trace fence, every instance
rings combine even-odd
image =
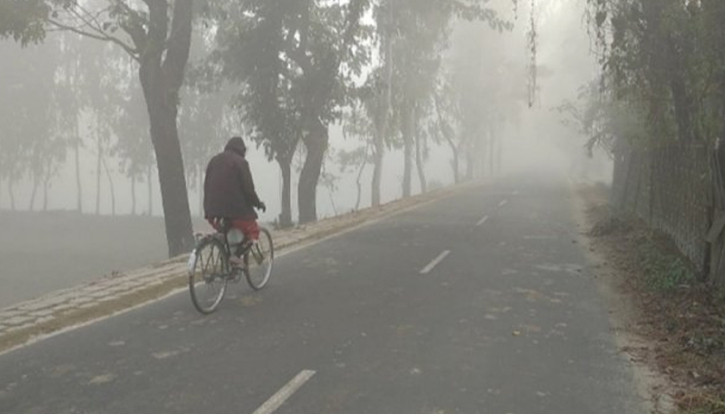
[[[648,223],[650,227],[662,231],[672,239],[680,250],[694,265],[701,274],[719,285],[725,285],[725,266],[722,259],[725,242],[722,232],[725,227],[725,199],[714,149],[701,145],[679,145],[648,149],[637,149],[620,142],[615,149],[615,164],[612,191],[612,205],[625,212],[635,214]]]

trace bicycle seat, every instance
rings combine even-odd
[[[231,229],[233,224],[231,220],[227,218],[221,217],[213,217],[209,219],[211,225],[219,232],[222,233],[227,233]]]

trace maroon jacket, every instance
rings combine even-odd
[[[248,220],[253,220],[258,217],[253,207],[259,207],[261,203],[256,193],[249,165],[244,156],[246,150],[243,144],[240,146],[228,145],[225,151],[213,157],[208,164],[204,185],[204,209],[206,218],[222,218]]]

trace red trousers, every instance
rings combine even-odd
[[[255,241],[259,239],[260,230],[258,224],[256,220],[243,220],[240,219],[232,221],[232,227],[242,231],[246,239]],[[212,219],[207,220],[217,231],[221,231],[221,227],[219,222]]]

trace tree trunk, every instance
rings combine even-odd
[[[147,177],[148,199],[148,214],[149,216],[153,216],[153,190],[152,171],[152,167],[150,164],[147,168]]]
[[[35,172],[33,172],[33,187],[30,199],[28,211],[33,211],[38,187],[39,186],[38,179],[38,174]]]
[[[485,176],[486,171],[487,151],[489,141],[489,137],[484,134],[483,135],[482,139],[476,140],[474,144],[473,172],[472,179],[479,179]]]
[[[102,170],[101,172],[102,164],[102,145],[101,134],[97,132],[97,152],[96,175],[96,215],[100,215],[101,186],[101,180]]]
[[[440,125],[439,130],[441,134],[448,144],[452,152],[451,166],[453,171],[454,184],[460,184],[460,163],[459,158],[460,148],[463,144],[463,140],[460,140],[459,145],[457,146],[452,136],[455,132],[450,128],[448,128],[443,118],[438,97],[435,97],[435,107],[439,122]]]
[[[383,168],[384,153],[385,149],[381,142],[376,142],[376,147],[373,156],[373,172],[371,186],[371,204],[374,208],[380,206],[381,202],[381,183]]]
[[[451,163],[453,171],[454,183],[456,184],[460,184],[460,160],[459,149],[451,139],[447,139],[452,152],[452,158]]]
[[[334,216],[338,216],[338,212],[335,201],[334,200],[334,194],[332,189],[329,189],[329,197],[330,201],[333,211]]]
[[[469,181],[473,179],[474,175],[474,162],[475,154],[471,145],[468,146],[468,150],[466,153],[466,180]]]
[[[132,201],[131,215],[135,216],[136,214],[136,206],[137,202],[136,195],[136,178],[133,174],[130,178],[131,182],[131,203]]]
[[[288,228],[292,226],[291,199],[291,159],[278,158],[277,159],[282,175],[281,212],[279,218],[279,224],[281,228]]]
[[[111,199],[111,215],[114,216],[116,215],[115,208],[115,188],[113,179],[109,169],[106,162],[105,157],[102,162],[104,170],[106,174],[109,184],[110,193]]]
[[[378,207],[381,202],[381,182],[385,149],[384,138],[387,131],[386,124],[387,121],[381,121],[379,126],[376,129],[376,136],[374,137],[373,154],[373,172],[371,184],[371,205],[374,207]]]
[[[188,61],[191,38],[193,11],[193,0],[176,0],[172,11],[173,15],[169,31],[169,4],[165,2],[146,2],[149,6],[149,25],[148,32],[135,32],[134,41],[141,38],[142,45],[137,44],[143,52],[140,60],[139,75],[149,116],[151,137],[156,157],[168,247],[170,257],[189,252],[195,244],[193,234],[184,167],[177,127],[179,91],[183,83],[185,67]]]
[[[298,186],[298,203],[299,221],[301,224],[317,221],[316,200],[316,191],[329,140],[328,129],[318,120],[314,120],[309,123],[309,128],[303,136],[303,142],[307,152],[302,170],[300,174]]]
[[[50,174],[47,174],[43,181],[43,205],[42,210],[47,212],[48,208],[48,195],[50,183],[50,178],[51,180]]]
[[[157,168],[163,207],[169,256],[173,257],[189,251],[193,248],[194,242],[184,168],[177,128],[177,102],[175,97],[167,97],[164,89],[159,87],[158,83],[154,83],[147,80],[144,84],[147,96],[147,105],[151,126],[151,134],[157,161]]]
[[[402,193],[404,198],[410,197],[411,193],[412,160],[413,141],[411,125],[412,109],[410,106],[406,105],[402,110],[401,118],[402,126],[402,132],[404,144],[404,162],[403,185],[403,189]]]
[[[204,218],[205,215],[203,203],[204,187],[204,175],[205,173],[201,165],[198,165],[198,205],[199,217]]]
[[[452,159],[451,164],[453,171],[454,183],[459,184],[461,180],[460,171],[460,153],[463,145],[463,141],[460,142],[458,146],[457,146],[452,137],[448,134],[444,132],[444,136],[452,152]]]
[[[75,169],[77,192],[77,201],[76,199],[77,207],[77,211],[82,214],[82,189],[80,167],[79,150],[80,142],[80,138],[78,137],[75,142],[74,148],[75,158]]]
[[[359,168],[358,173],[356,178],[357,194],[356,202],[355,207],[355,211],[358,211],[360,206],[361,201],[362,185],[362,175],[368,162],[368,158],[369,144],[365,152],[365,156]]]
[[[388,0],[387,5],[388,14],[385,22],[378,26],[383,28],[381,35],[384,49],[384,58],[386,86],[386,94],[382,96],[378,110],[381,111],[376,130],[376,135],[374,139],[373,158],[373,174],[371,184],[371,206],[378,207],[381,203],[381,183],[383,168],[383,162],[385,151],[385,142],[388,131],[388,118],[392,110],[392,93],[393,71],[394,64],[392,51],[393,47],[393,28],[394,12],[392,0]]]
[[[413,113],[414,115],[411,117],[413,124],[411,128],[413,131],[415,139],[415,159],[417,170],[418,175],[420,183],[421,192],[423,193],[427,192],[427,184],[424,167],[423,151],[421,139],[421,135],[417,127],[417,112],[414,108]]]

